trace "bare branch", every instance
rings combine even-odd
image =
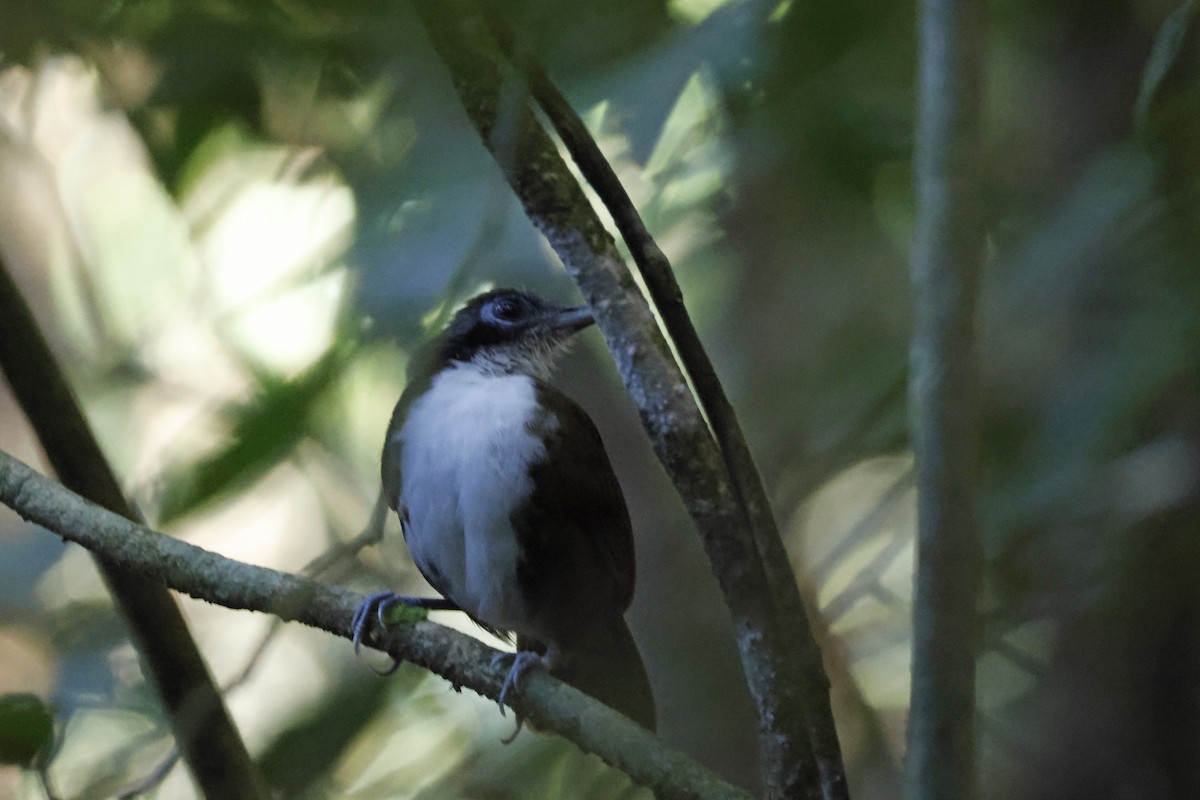
[[[976,312],[984,233],[978,181],[985,5],[974,0],[922,0],[919,29],[920,69],[915,165],[918,214],[912,260],[916,326],[911,352],[910,390],[918,496],[918,554],[916,579],[911,701],[908,734],[906,795],[913,800],[968,800],[975,795],[975,666],[980,628],[976,606],[981,581],[982,553],[976,506],[979,432]]]
[[[163,588],[100,557],[96,565],[130,629],[132,637],[172,723],[176,739],[195,780],[207,796],[243,800],[259,800],[268,796],[266,788],[240,737],[221,696],[172,596]],[[0,261],[0,364],[17,399],[30,421],[53,468],[68,487],[130,520],[140,516],[128,503],[48,345],[4,264]]]
[[[318,577],[341,561],[352,559],[364,548],[380,542],[384,533],[388,508],[382,490],[378,495],[370,518],[366,527],[351,540],[336,543],[305,565],[301,573],[313,577]],[[249,681],[269,648],[283,628],[283,619],[276,618],[262,636],[241,670],[221,687],[223,695],[228,696]],[[149,773],[120,795],[119,800],[136,797],[149,792],[166,778],[180,758],[179,747],[173,746],[170,751]]]
[[[695,390],[696,398],[718,444],[734,494],[757,545],[781,619],[790,621],[788,644],[795,648],[804,671],[803,690],[807,707],[806,722],[821,781],[822,797],[828,800],[847,797],[844,766],[830,706],[829,682],[805,607],[765,489],[734,410],[689,315],[669,260],[647,229],[626,190],[578,114],[532,55],[518,50],[510,28],[491,13],[487,18],[501,48],[520,70],[532,94],[585,177],[605,205],[627,245],[666,331]],[[794,753],[779,752],[775,770],[795,760]]]
[[[262,611],[350,639],[350,618],[364,598],[360,594],[303,577],[242,563],[158,533],[94,505],[34,471],[11,456],[0,451],[0,501],[27,519],[104,556],[110,562],[191,596],[229,608]],[[558,733],[611,765],[621,769],[665,800],[696,798],[716,800],[747,800],[748,794],[719,779],[687,757],[663,746],[657,738],[620,714],[539,670],[526,676],[512,707],[538,729]],[[440,674],[456,688],[465,687],[492,699],[498,698],[505,671],[489,664],[495,652],[480,641],[435,623],[420,622],[391,627],[370,644],[389,654]]]
[[[530,217],[555,251],[589,303],[654,448],[696,524],[731,614],[750,692],[757,705],[765,784],[771,798],[829,797],[822,788],[841,782],[840,757],[832,780],[818,770],[808,738],[828,734],[836,753],[836,740],[828,710],[828,685],[812,635],[804,636],[805,619],[800,600],[777,602],[777,563],[767,571],[759,543],[738,494],[728,478],[723,457],[647,305],[613,241],[552,142],[518,92],[509,91],[504,72],[504,61],[478,10],[466,3],[414,0],[434,46],[448,69],[466,112]],[[823,704],[825,724],[810,727],[811,711]],[[759,510],[770,516],[764,500]]]

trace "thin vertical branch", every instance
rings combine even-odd
[[[812,636],[804,637],[805,621],[798,595],[792,607],[776,601],[776,582],[767,567],[744,501],[727,474],[723,457],[647,305],[613,241],[551,140],[521,96],[511,91],[502,56],[480,13],[468,3],[414,1],[436,51],[447,67],[466,112],[534,224],[541,231],[587,299],[654,448],[695,522],[731,613],[749,689],[757,705],[765,784],[769,798],[837,798],[823,789],[827,770],[818,768],[810,741],[819,730],[837,744],[828,707],[828,686]],[[830,785],[844,784],[839,756]],[[824,718],[811,723],[814,707],[824,704]],[[821,703],[814,703],[809,692],[815,689]]]
[[[918,544],[912,670],[912,694],[908,733],[906,796],[911,800],[969,800],[976,795],[975,756],[975,667],[980,627],[976,606],[983,568],[976,506],[979,432],[976,312],[984,233],[978,180],[985,7],[979,0],[923,0],[920,9],[919,36],[920,61],[915,166],[918,215],[912,260],[916,326],[911,352],[910,394],[918,492]]]
[[[798,661],[804,671],[803,689],[807,708],[806,721],[825,800],[838,800],[847,796],[844,766],[830,706],[829,683],[817,642],[760,475],[735,412],[687,310],[670,261],[646,227],[628,193],[584,123],[538,61],[517,47],[512,30],[492,12],[487,19],[498,44],[520,71],[532,95],[564,143],[573,160],[606,207],[628,247],[662,323],[695,390],[697,400],[717,442],[733,490],[757,546],[780,618],[796,629],[791,642],[798,649]]]
[[[269,796],[174,600],[166,588],[99,557],[97,567],[130,629],[134,643],[171,720],[176,739],[190,771],[206,797],[234,800],[258,800]],[[92,501],[136,523],[140,517],[128,503],[40,329],[4,264],[0,261],[0,365],[18,401],[34,429],[48,459],[64,485]]]

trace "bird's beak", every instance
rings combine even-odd
[[[578,306],[559,310],[548,320],[549,326],[554,331],[569,335],[581,330],[594,323],[589,307],[585,305]]]

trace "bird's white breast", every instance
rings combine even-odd
[[[487,375],[467,365],[444,370],[434,378],[429,389],[413,403],[401,431],[401,501],[407,512],[406,540],[415,562],[427,575],[440,574],[443,591],[468,612],[484,622],[501,629],[514,630],[523,614],[516,581],[517,545],[509,512],[529,498],[533,488],[528,466],[545,455],[544,444],[526,427],[538,409],[534,381],[523,375]]]

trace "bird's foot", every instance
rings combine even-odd
[[[548,669],[549,663],[547,657],[531,651],[520,651],[515,653],[500,653],[493,657],[491,661],[492,667],[504,667],[508,670],[498,698],[498,703],[501,715],[505,716],[505,703],[511,690],[518,689],[521,678],[531,668],[538,666]],[[516,725],[511,734],[500,741],[506,745],[513,742],[522,729],[524,721],[520,714],[514,711],[516,719]]]
[[[372,616],[376,618],[380,629],[387,627],[385,615],[388,609],[398,605],[429,610],[456,610],[457,606],[444,598],[421,598],[399,595],[390,591],[383,591],[368,596],[356,610],[351,621],[352,640],[355,653],[359,654],[362,643],[367,637]],[[380,674],[390,674],[398,668],[400,662],[397,660],[390,669]]]
[[[504,667],[508,670],[498,698],[501,714],[505,715],[504,707],[510,692],[515,689],[519,690],[519,685],[522,678],[529,669],[536,666],[548,668],[548,662],[545,656],[531,651],[522,651],[515,653],[500,653],[493,657],[491,664],[493,668]]]
[[[370,617],[376,616],[381,627],[386,626],[384,612],[392,606],[402,601],[401,596],[389,591],[370,594],[357,609],[351,621],[352,640],[356,656],[360,651],[361,645],[367,634]]]

